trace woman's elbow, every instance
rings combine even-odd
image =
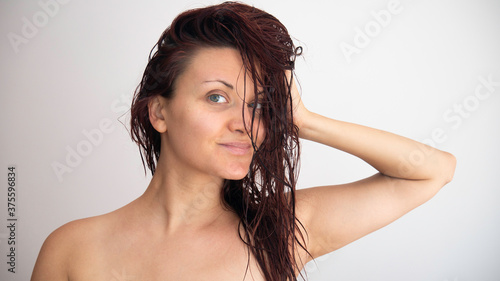
[[[447,152],[443,152],[444,158],[442,165],[443,165],[442,175],[443,181],[443,186],[450,182],[453,179],[455,171],[457,161],[455,156],[452,154]]]

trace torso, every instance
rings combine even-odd
[[[201,280],[234,281],[261,281],[265,280],[254,257],[249,253],[247,247],[240,238],[237,231],[238,225],[237,219],[225,225],[203,231],[179,233],[166,236],[151,232],[141,222],[127,216],[125,211],[119,210],[112,213],[75,222],[75,235],[68,259],[68,270],[69,280],[74,281],[92,280],[97,281],[133,281],[137,280],[146,281],[160,280],[165,281]]]

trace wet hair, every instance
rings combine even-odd
[[[243,118],[251,118],[252,124],[257,117],[261,120],[266,134],[261,145],[257,147],[254,141],[253,131],[248,133],[252,141],[255,151],[247,176],[240,180],[225,180],[222,190],[221,199],[226,207],[234,211],[240,217],[240,225],[244,230],[240,235],[241,240],[249,247],[250,251],[255,257],[267,281],[288,280],[298,280],[295,272],[301,269],[296,257],[298,245],[307,252],[304,236],[305,229],[295,215],[295,191],[300,151],[298,129],[293,122],[291,88],[291,80],[294,76],[287,76],[287,71],[293,74],[295,58],[301,53],[301,47],[295,48],[286,28],[280,21],[273,16],[257,8],[237,2],[225,2],[221,4],[186,11],[177,16],[172,23],[163,33],[151,51],[148,63],[133,100],[131,110],[131,137],[139,146],[143,163],[154,174],[161,150],[160,134],[155,130],[150,122],[148,112],[148,104],[151,98],[159,95],[169,99],[175,94],[176,80],[185,70],[194,54],[203,48],[224,47],[234,48],[240,53],[246,74],[253,80],[256,97],[258,89],[263,89],[261,96],[261,108],[259,114],[255,114],[256,106],[252,116],[245,116],[242,109]]]

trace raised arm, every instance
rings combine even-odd
[[[302,189],[297,191],[297,213],[309,233],[308,250],[315,257],[331,252],[388,224],[428,200],[438,192],[440,188],[452,179],[455,167],[455,157],[450,154],[401,136],[371,128],[328,118],[309,111],[304,106],[294,85],[294,122],[299,128],[299,137],[319,143],[350,153],[362,159],[379,171],[377,174],[356,182],[340,185]]]

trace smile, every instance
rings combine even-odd
[[[252,146],[250,144],[246,143],[234,142],[230,142],[232,143],[225,143],[219,144],[231,153],[235,155],[244,155],[248,154],[251,150]]]

